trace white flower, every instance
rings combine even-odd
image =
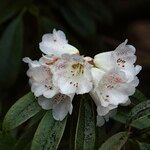
[[[135,87],[139,84],[139,80],[136,76],[139,72],[141,70],[141,66],[137,65],[138,66],[134,66],[134,64],[136,60],[135,52],[135,48],[131,45],[126,45],[127,41],[127,40],[121,44],[113,51],[101,53],[95,56],[93,61],[94,65],[98,68],[92,68],[92,73],[94,85],[94,90],[90,92],[90,93],[94,100],[97,106],[97,111],[99,116],[104,116],[111,110],[115,108],[119,105],[127,105],[130,103],[129,96],[135,93]]]
[[[96,66],[97,67],[101,69],[101,70],[108,71],[115,67],[117,67],[121,70],[124,71],[129,81],[132,81],[136,75],[140,72],[141,68],[141,66],[137,65],[138,66],[134,66],[134,64],[136,60],[135,51],[136,51],[134,47],[131,45],[125,45],[127,44],[127,40],[124,41],[126,42],[121,43],[114,51],[106,52],[98,54],[94,57],[94,63]]]
[[[58,89],[53,85],[52,80],[52,75],[51,71],[49,67],[49,64],[55,59],[53,58],[49,58],[43,57],[38,61],[32,61],[29,57],[28,59],[27,57],[23,59],[23,61],[29,64],[29,68],[27,72],[28,77],[30,78],[29,81],[31,86],[31,90],[37,98],[38,97],[42,95],[46,97],[46,98],[50,98],[57,94],[58,93]]]
[[[65,95],[58,93],[60,94],[55,95],[54,97],[49,99],[42,96],[41,95],[38,99],[38,102],[41,107],[46,110],[52,109],[52,113],[55,120],[57,120],[62,121],[68,113],[69,111],[69,114],[72,114],[72,110],[73,108],[72,104],[72,100],[74,96],[74,94],[70,95],[69,96]]]
[[[133,81],[129,82],[124,72],[119,70],[120,69],[113,69],[107,72],[101,71],[100,69],[94,68],[92,70],[93,80],[95,84],[95,86],[94,90],[90,92],[91,95],[95,102],[97,106],[97,109],[98,115],[102,115],[103,116],[109,112],[110,110],[115,108],[120,104],[124,104],[128,102],[129,98],[130,95],[134,94],[135,90],[135,87],[138,85],[139,81],[137,77],[135,77]],[[99,76],[99,80],[98,78]],[[104,107],[106,108],[103,108]]]
[[[115,69],[115,68],[107,72],[101,70],[97,68],[92,68],[93,81],[95,86],[94,90],[91,91],[90,94],[94,101],[97,107],[97,126],[101,126],[106,122],[110,120],[108,119],[116,114],[116,108],[120,105],[126,106],[130,104],[129,96],[133,94],[135,91],[135,87],[138,85],[139,81],[137,77],[135,77],[133,81],[129,82],[128,81],[124,72],[119,70],[120,69]]]
[[[61,59],[60,59],[54,63],[54,64],[51,68],[53,75],[53,81],[55,85],[59,88],[61,93],[66,95],[74,93],[78,94],[82,94],[87,93],[91,90],[93,86],[92,81],[91,68],[92,66],[84,60],[82,56],[77,55],[73,54],[75,55],[63,54],[65,55],[62,55]]]
[[[91,91],[90,94],[94,101],[97,107],[97,124],[98,126],[102,126],[105,122],[105,121],[109,121],[109,118],[113,116],[116,108],[119,106],[117,105],[123,105],[125,106],[129,104],[130,103],[129,96],[133,94],[135,92],[135,88],[139,83],[139,81],[137,77],[135,75],[134,81],[133,79],[130,83],[128,80],[125,73],[118,68],[115,68],[107,72],[101,70],[97,68],[92,68],[91,70],[93,78],[94,85],[94,90]]]
[[[46,110],[52,109],[54,119],[62,121],[68,113],[71,114],[73,109],[72,102],[73,98],[75,94],[80,94],[89,93],[93,99],[97,107],[97,125],[100,126],[104,124],[114,113],[119,105],[128,105],[130,102],[129,96],[134,94],[136,86],[140,83],[136,75],[141,71],[141,66],[137,65],[135,66],[134,64],[136,60],[135,52],[135,48],[131,45],[127,45],[127,40],[121,44],[113,51],[98,54],[93,59],[90,57],[84,57],[79,55],[79,51],[73,46],[69,44],[64,33],[59,30],[57,31],[54,29],[52,34],[46,34],[42,36],[42,41],[39,45],[41,50],[45,55],[40,58],[39,61],[33,61],[28,58],[24,58],[23,61],[29,64],[29,68],[27,72],[31,86],[31,90],[38,99],[38,102],[41,107]]]
[[[68,43],[68,42],[65,35],[62,31],[58,30],[57,32],[54,28],[52,35],[51,33],[43,35],[42,40],[42,41],[39,45],[40,48],[43,53],[49,55],[54,55],[60,57],[61,55],[66,53],[71,54],[78,54],[79,52],[75,47],[69,44]]]

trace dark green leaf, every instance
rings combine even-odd
[[[135,139],[137,141],[148,143],[150,143],[150,126],[147,128],[146,128],[139,130],[135,131],[131,134],[131,138]]]
[[[37,127],[37,124],[32,125],[30,128],[27,128],[25,133],[21,136],[15,145],[14,150],[23,150],[27,144],[28,146],[29,142],[31,145],[31,142]]]
[[[149,100],[142,102],[137,105],[131,109],[131,111],[127,120],[127,126],[134,121],[138,119],[144,118],[145,117],[149,115],[150,115],[150,100]]]
[[[137,136],[135,137],[139,136],[139,137],[143,135],[144,134],[148,133],[149,132],[150,134],[150,125],[149,127],[139,130],[136,132],[135,132],[133,136]]]
[[[69,143],[69,150],[74,150],[75,144],[74,140],[75,142],[75,137],[77,122],[78,118],[79,110],[80,103],[78,103],[78,100],[80,96],[76,96],[75,98],[74,96],[74,100],[73,109],[76,110],[72,112],[72,115],[67,119],[71,119],[67,121],[70,123],[70,134],[69,132],[70,137],[69,140],[70,138]]]
[[[150,150],[150,144],[146,143],[140,143],[140,149],[143,150]]]
[[[132,125],[130,126],[137,128],[137,129],[141,129],[149,127],[150,123],[150,118],[146,117],[144,118],[143,118],[136,120],[130,124]],[[113,115],[113,119],[124,124],[125,124],[128,118],[129,114],[129,112],[127,111],[122,111],[122,109],[118,109],[117,113],[114,117]]]
[[[63,121],[57,121],[53,118],[52,113],[51,111],[48,111],[43,118],[40,123],[37,130],[36,131],[35,135],[34,136],[31,148],[31,150],[56,150],[61,139],[64,131],[67,119],[66,117]]]
[[[97,150],[110,136],[111,131],[110,129],[108,133],[107,134],[106,127],[105,125],[103,126],[95,128],[97,129],[96,132],[97,135],[96,140],[96,144]]]
[[[145,101],[147,100],[146,96],[140,91],[136,89],[136,93],[135,91],[134,95],[131,96],[139,100],[140,102]]]
[[[3,124],[3,129],[6,130],[10,130],[18,126],[33,116],[41,110],[41,108],[38,104],[33,94],[31,92],[29,93],[23,97],[18,100],[10,109],[7,113],[4,119]]]
[[[3,133],[0,131],[0,149],[3,150],[8,150],[12,149],[12,148],[15,143],[15,139],[13,138],[9,135],[7,135]]]
[[[89,14],[88,11],[86,11],[77,1],[73,1],[69,3],[68,6],[62,7],[61,6],[61,11],[64,17],[70,26],[79,34],[83,36],[88,36],[94,33],[95,33],[96,27],[95,28],[95,23],[93,19]]]
[[[143,135],[144,136],[133,138],[136,140],[143,143],[150,143],[150,134],[147,134]]]
[[[131,123],[131,126],[141,129],[142,129],[146,128],[150,126],[150,118],[148,117],[143,117],[145,118],[141,118],[137,120],[135,120],[135,121]]]
[[[8,20],[10,19],[17,14],[18,11],[24,9],[25,4],[21,2],[21,4],[19,1],[14,3],[15,2],[8,1],[10,2],[7,1],[6,3],[8,4],[4,4],[4,6],[0,7],[0,26],[3,22],[4,23]],[[2,3],[1,1],[0,4]]]
[[[42,109],[41,111],[36,114],[36,115],[31,118],[29,122],[28,127],[31,127],[32,126],[40,120],[42,119],[46,112],[47,111]]]
[[[125,144],[128,139],[128,135],[129,136],[127,132],[120,132],[116,134],[111,137],[103,144],[102,145],[99,149],[100,150],[120,150],[124,144]]]
[[[6,21],[8,20],[15,15],[16,12],[13,10],[7,9],[7,10],[0,13],[0,25]]]
[[[39,17],[39,8],[34,5],[29,5],[28,10],[33,16],[38,17]]]
[[[0,64],[1,64],[0,67],[1,72],[0,75],[0,84],[2,84],[7,87],[13,83],[16,79],[18,73],[19,65],[21,61],[21,56],[23,44],[23,30],[22,17],[24,10],[19,16],[10,23],[4,32],[0,40],[0,57],[1,55]]]
[[[53,32],[51,31],[55,28],[58,29],[62,28],[60,24],[51,18],[50,20],[48,17],[46,17],[40,16],[39,21],[40,21],[40,25],[42,28],[44,32]]]
[[[93,150],[95,147],[96,128],[95,125],[96,125],[95,120],[94,110],[92,101],[86,98],[85,98],[81,100],[80,104],[78,120],[76,129],[75,142],[75,149],[78,150],[84,149],[89,150]]]
[[[125,147],[126,149],[126,147],[130,150],[140,150],[140,143],[134,140],[129,139],[126,144]]]

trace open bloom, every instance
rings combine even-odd
[[[68,45],[68,40],[67,40],[65,35],[62,31],[58,30],[57,32],[54,28],[52,35],[51,33],[47,34],[44,34],[42,38],[42,42],[40,42],[39,46],[41,50],[44,54],[50,55],[54,55],[60,57],[61,55],[66,53],[71,54],[78,54],[79,52],[75,47],[69,44]]]
[[[57,61],[56,57],[42,56],[39,61],[32,61],[32,60],[28,58],[24,58],[23,61],[29,64],[29,70],[27,71],[27,75],[28,75],[30,79],[29,80],[31,86],[31,90],[38,99],[38,102],[41,107],[46,110],[52,109],[54,119],[62,121],[68,113],[68,111],[70,115],[72,112],[73,107],[72,104],[72,100],[74,96],[74,94],[66,95],[59,93],[59,89],[53,84],[52,79],[53,74],[52,73],[50,69],[50,65],[51,65],[56,61]]]
[[[94,100],[97,106],[97,111],[99,116],[104,116],[111,110],[117,107],[121,104],[125,105],[130,102],[129,98],[128,97],[133,94],[134,94],[135,90],[135,87],[138,85],[139,81],[137,77],[135,76],[140,72],[141,68],[142,67],[138,65],[134,66],[134,64],[136,60],[135,52],[135,48],[131,45],[126,45],[127,43],[127,39],[126,41],[122,43],[113,51],[101,53],[95,56],[93,61],[96,68],[92,68],[92,73],[94,85],[94,89],[90,93]]]
[[[42,41],[39,45],[41,51],[45,54],[37,61],[33,61],[28,58],[24,58],[23,61],[29,64],[29,69],[27,73],[31,87],[31,90],[38,99],[38,102],[41,107],[46,110],[52,109],[52,112],[54,119],[62,121],[68,113],[71,114],[73,109],[72,102],[73,98],[75,94],[80,94],[89,93],[97,106],[97,114],[98,112],[97,120],[100,127],[104,122],[109,120],[109,117],[113,115],[118,105],[126,105],[130,103],[129,96],[135,92],[135,89],[139,82],[137,75],[141,69],[141,66],[137,65],[135,66],[134,64],[136,60],[135,52],[135,48],[131,45],[127,45],[127,40],[121,44],[113,51],[98,54],[93,58],[80,56],[79,51],[73,46],[69,44],[64,33],[59,30],[57,31],[54,29],[52,34],[46,34],[42,36]]]
[[[69,111],[69,114],[72,114],[72,108],[73,110],[72,102],[74,95],[74,94],[67,96],[69,95],[60,94],[60,93],[54,96],[54,97],[49,99],[44,97],[45,96],[41,96],[38,98],[38,102],[41,107],[46,110],[52,109],[52,113],[55,120],[59,120],[62,121],[68,113]]]
[[[62,55],[61,59],[60,59],[54,63],[54,64],[51,68],[53,75],[53,83],[59,88],[61,93],[66,95],[75,93],[78,94],[82,94],[87,93],[92,89],[93,85],[92,81],[91,68],[92,66],[87,62],[82,58],[84,57],[75,54],[73,55],[66,54]]]
[[[29,57],[28,59],[27,57],[23,59],[23,61],[29,64],[29,68],[27,72],[27,74],[29,78],[29,82],[31,86],[31,90],[34,94],[37,97],[42,95],[47,98],[51,98],[56,94],[58,93],[58,90],[54,85],[52,81],[52,74],[50,69],[47,63],[51,63],[49,62],[53,61],[53,58],[45,58],[43,57],[39,60],[41,61],[32,61]]]
[[[128,80],[132,81],[136,75],[140,72],[141,68],[142,67],[138,65],[134,66],[134,64],[136,60],[135,51],[136,51],[134,47],[131,45],[125,45],[127,44],[127,40],[124,41],[126,42],[121,43],[114,51],[106,52],[98,54],[94,57],[94,62],[95,66],[101,69],[101,70],[108,71],[115,67],[117,67],[124,72],[125,72],[126,76],[127,76]]]
[[[129,99],[128,96],[133,95],[135,91],[135,87],[138,85],[139,81],[137,77],[135,77],[135,79],[133,81],[129,82],[124,72],[117,69],[113,69],[106,73],[104,71],[102,76],[102,72],[101,70],[99,77],[100,75],[101,79],[100,78],[98,83],[97,81],[97,84],[93,92],[92,93],[96,92],[95,93],[97,94],[97,98],[98,98],[100,102],[103,107],[107,107],[110,105],[114,105],[116,106],[120,104],[127,103],[125,102]],[[94,69],[91,71],[94,72]]]
[[[97,106],[97,115],[98,113],[97,122],[98,126],[102,125],[104,122],[109,120],[109,117],[113,116],[114,112],[113,114],[114,111],[110,111],[118,107],[118,105],[125,105],[129,104],[130,100],[129,101],[129,96],[134,94],[135,90],[135,87],[138,85],[139,81],[137,77],[135,76],[134,80],[130,81],[128,81],[126,74],[122,71],[117,68],[118,69],[115,68],[107,72],[105,72],[99,69],[95,68],[93,68],[92,71],[93,78],[95,85],[95,86],[94,90],[90,92],[90,94],[94,101]]]

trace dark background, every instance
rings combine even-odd
[[[130,44],[134,45],[137,50],[137,64],[141,64],[143,68],[139,76],[140,80],[140,84],[138,88],[147,96],[149,96],[149,87],[150,79],[149,77],[150,63],[150,1],[148,0],[75,0],[67,0],[65,1],[59,0],[0,0],[0,113],[1,117],[0,121],[2,123],[3,117],[13,103],[25,94],[31,90],[28,84],[28,80],[26,73],[28,66],[22,62],[22,58],[27,56],[33,59],[39,59],[41,56],[41,52],[38,45],[43,34],[48,32],[52,32],[53,28],[59,29],[65,32],[70,44],[71,44],[78,48],[83,55],[92,57],[98,53],[115,49],[116,47],[126,39],[128,39]],[[17,24],[13,23],[20,16],[21,23]]]

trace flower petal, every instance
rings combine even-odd
[[[97,115],[97,124],[95,124],[99,127],[103,126],[105,124],[105,120],[103,116],[101,116]]]
[[[53,103],[52,99],[48,99],[42,96],[38,97],[38,102],[41,107],[46,110],[52,109]]]
[[[112,51],[108,52],[106,52],[98,54],[94,57],[94,63],[96,66],[97,67],[103,70],[111,70],[114,66],[114,64],[112,56]]]
[[[59,94],[60,95],[56,95],[55,98],[56,100],[57,98],[56,102],[54,101],[53,106],[53,116],[55,120],[57,120],[61,121],[65,118],[69,111],[70,115],[72,112],[73,107],[72,104],[72,100],[74,96],[74,94],[70,96]],[[54,97],[53,99],[54,100]]]
[[[65,35],[62,31],[58,30],[59,31],[53,30],[53,34],[47,34],[43,35],[42,40],[41,44],[40,42],[39,45],[39,46],[42,52],[48,55],[52,55],[61,56],[61,55],[66,53],[71,54],[76,54],[80,52],[73,46],[67,43],[69,42],[66,40],[66,36]]]
[[[40,63],[36,60],[32,61],[29,57],[26,57],[22,59],[24,61],[22,62],[28,63],[29,67],[39,67],[40,65]]]
[[[59,88],[61,93],[67,95],[75,93],[78,94],[82,94],[87,93],[91,90],[93,86],[92,79],[91,68],[92,66],[86,62],[85,61],[82,56],[77,55],[73,55],[65,54],[66,55],[62,55],[61,59],[60,59],[53,65],[51,69],[53,74],[53,84]]]
[[[107,113],[107,114],[103,116],[97,115],[97,126],[101,127],[102,126],[106,123],[104,122],[108,122],[110,117],[114,117],[112,116],[116,115],[117,111],[117,109],[113,109],[111,110]]]
[[[76,93],[78,94],[82,94],[90,92],[93,86],[93,83],[85,78],[82,78],[78,85],[78,87]]]
[[[100,105],[98,106],[97,107],[97,112],[99,116],[104,116],[109,113],[110,110],[117,108],[117,106],[115,105],[110,105],[112,104],[108,105],[108,107],[104,107]]]
[[[53,85],[52,78],[52,74],[50,68],[51,67],[47,64],[45,64],[51,62],[49,61],[54,61],[54,58],[52,57],[43,57],[39,59],[41,60],[39,61],[33,61],[29,58],[24,58],[24,61],[27,63],[29,63],[29,68],[27,72],[28,77],[30,78],[29,81],[29,82],[31,86],[31,90],[37,98],[38,97],[42,95],[46,97],[47,98],[51,98],[56,94],[58,93],[58,89]]]
[[[93,67],[91,70],[92,75],[94,84],[95,87],[93,88],[97,88],[98,84],[104,75],[105,73],[103,70],[96,68]]]

